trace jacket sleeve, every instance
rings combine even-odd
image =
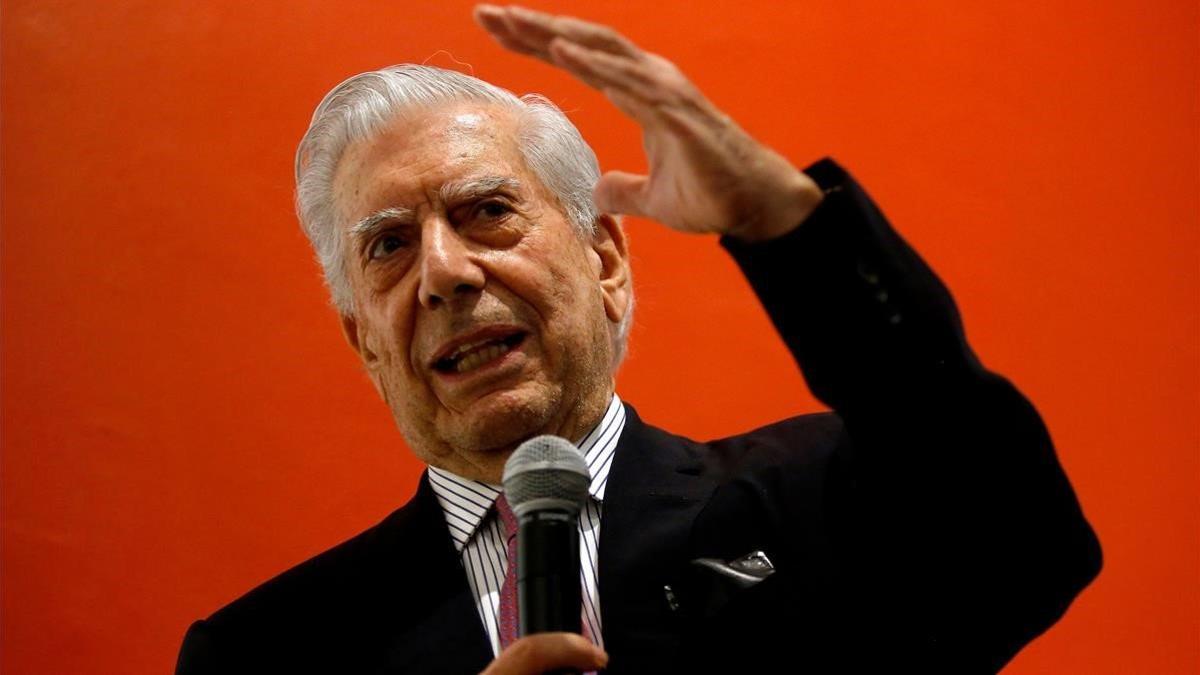
[[[1007,380],[986,370],[968,345],[958,311],[945,285],[891,227],[863,189],[833,161],[823,160],[805,170],[827,194],[818,209],[795,230],[775,240],[750,244],[724,237],[722,244],[737,261],[800,367],[813,394],[842,417],[851,442],[845,462],[851,469],[839,489],[852,515],[835,519],[846,562],[861,580],[861,615],[865,631],[901,651],[895,661],[912,662],[927,672],[996,672],[1022,647],[1054,623],[1100,569],[1099,543],[1084,517],[1037,411]]]
[[[218,666],[208,627],[205,621],[196,621],[190,627],[185,636],[177,660],[175,675],[202,675],[210,673],[229,672],[228,669],[223,669]]]

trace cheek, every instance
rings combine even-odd
[[[393,289],[403,286],[411,266],[411,260],[412,256],[410,252],[396,252],[389,260],[372,265],[363,272],[363,287],[369,296],[368,301],[373,302],[386,302],[385,296],[393,294]]]
[[[575,256],[563,257],[567,259],[526,261],[525,270],[519,277],[523,287],[517,292],[537,308],[543,319],[554,325],[577,325],[587,315],[587,307],[591,304],[590,289],[585,273],[581,274],[586,267],[577,267],[587,263],[582,260],[577,260]]]
[[[575,354],[590,353],[596,341],[596,335],[607,330],[603,301],[598,284],[592,282],[587,272],[587,261],[581,257],[573,262],[580,267],[557,267],[552,269],[548,286],[548,302],[555,310],[554,321],[565,334],[558,337],[571,345],[573,350],[585,350]]]
[[[403,380],[411,376],[411,365],[409,359],[412,332],[411,313],[403,307],[385,304],[375,306],[365,312],[369,319],[369,329],[367,333],[367,345],[376,357],[375,369],[379,371],[379,375],[390,380]]]
[[[393,323],[389,324],[388,343],[388,353],[391,360],[389,367],[398,374],[407,379],[411,379],[413,375],[411,359],[413,334],[412,313],[403,313],[395,316]]]

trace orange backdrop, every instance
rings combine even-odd
[[[170,671],[185,626],[264,579],[374,523],[410,497],[420,472],[340,335],[291,207],[292,152],[323,92],[351,73],[402,61],[471,64],[476,74],[517,91],[542,91],[569,111],[608,169],[642,166],[637,130],[598,95],[550,68],[503,52],[471,24],[468,2],[349,2],[138,0],[2,1],[3,560],[0,670],[6,673],[158,673]],[[1197,299],[1200,203],[1200,7],[1194,0],[1103,2],[761,2],[735,10],[723,1],[593,2],[546,6],[620,26],[635,40],[676,60],[719,105],[798,164],[831,153],[853,170],[956,293],[973,343],[988,365],[1013,379],[1040,409],[1106,553],[1105,570],[1059,625],[1024,651],[1005,673],[1194,673],[1200,670],[1200,370]],[[618,390],[651,421],[697,437],[721,436],[817,407],[732,263],[711,240],[674,235],[651,223],[631,221],[640,311]]]

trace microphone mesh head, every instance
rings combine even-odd
[[[516,515],[520,516],[532,510],[547,509],[562,510],[575,515],[580,511],[587,497],[591,478],[587,465],[580,451],[571,442],[559,437],[544,434],[521,444],[507,460],[503,474],[503,482],[506,499]]]

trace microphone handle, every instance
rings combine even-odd
[[[518,592],[519,628],[521,636],[542,632],[566,632],[581,633],[581,608],[578,515],[566,512],[550,509],[526,513],[520,520],[518,544]]]

